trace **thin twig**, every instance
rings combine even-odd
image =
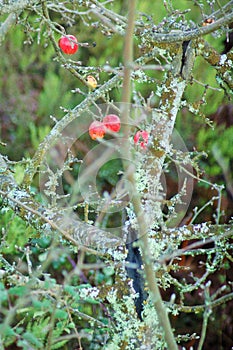
[[[187,41],[206,35],[211,33],[217,30],[222,27],[227,25],[232,22],[233,18],[233,12],[229,13],[231,14],[226,14],[224,17],[219,19],[211,24],[207,26],[199,27],[192,30],[187,31],[183,32],[178,30],[173,32],[167,33],[166,35],[163,33],[153,33],[151,36],[152,41],[155,43],[170,43],[168,44],[179,42]]]
[[[206,304],[196,305],[189,306],[185,305],[173,304],[171,306],[169,302],[164,303],[169,307],[171,307],[172,310],[176,310],[180,312],[189,313],[197,313],[204,312],[207,307],[212,309],[213,308],[217,307],[233,299],[233,292],[232,292],[217,299],[213,301],[208,303],[208,307]]]
[[[17,206],[22,208],[26,210],[27,212],[32,213],[40,218],[51,226],[51,228],[61,233],[65,239],[71,242],[76,246],[86,251],[96,255],[96,254],[99,255],[102,254],[98,252],[93,249],[83,246],[80,244],[72,237],[65,231],[58,226],[55,222],[49,219],[43,214],[42,215],[39,211],[32,208],[18,200],[14,198],[10,195],[4,191],[0,190],[0,195],[17,204]]]
[[[3,41],[5,37],[5,36],[10,29],[16,22],[16,20],[20,12],[14,13],[16,12],[13,12],[9,14],[9,15],[6,19],[2,24],[0,27],[0,46]]]
[[[136,5],[136,1],[134,0],[129,1],[128,26],[126,30],[124,50],[124,72],[122,96],[123,107],[122,120],[125,126],[124,129],[124,133],[126,140],[124,150],[127,156],[126,157],[127,161],[123,161],[124,168],[128,175],[128,179],[131,183],[135,191],[132,201],[138,224],[138,229],[141,240],[141,248],[146,278],[151,295],[152,301],[157,312],[159,322],[162,327],[167,345],[170,350],[177,350],[178,348],[171,327],[167,312],[162,300],[158,286],[153,268],[152,260],[147,233],[148,233],[146,220],[145,219],[145,214],[142,208],[140,197],[136,189],[136,183],[134,173],[128,170],[130,166],[130,154],[127,142],[130,130],[129,122],[129,114],[128,105],[131,100],[131,68],[133,61],[133,44],[134,20]]]

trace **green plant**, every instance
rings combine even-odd
[[[183,347],[209,348],[212,340],[224,347],[231,347],[231,338],[223,327],[226,337],[212,332],[212,323],[217,322],[219,307],[223,308],[227,327],[233,298],[231,277],[232,253],[232,204],[222,185],[232,194],[231,151],[232,128],[217,127],[212,135],[210,114],[223,104],[228,104],[232,93],[232,53],[224,43],[225,38],[231,43],[232,1],[173,1],[149,3],[144,1],[116,2],[47,0],[40,2],[10,1],[0,5],[0,42],[4,54],[1,62],[0,99],[1,133],[0,152],[1,244],[0,249],[0,347],[31,349],[138,349],[147,348],[176,350]],[[79,42],[73,42],[67,32],[79,33]],[[229,215],[225,221],[223,212],[228,204]],[[203,150],[211,156],[204,163]],[[72,55],[80,47],[78,60]],[[106,135],[107,128],[118,133]]]

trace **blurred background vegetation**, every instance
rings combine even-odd
[[[47,135],[53,124],[52,116],[59,120],[65,114],[61,108],[71,109],[83,100],[84,96],[80,93],[71,91],[80,88],[86,95],[88,90],[56,61],[54,50],[49,40],[43,23],[38,24],[36,14],[25,12],[20,18],[20,23],[10,30],[1,48],[0,87],[0,138],[7,146],[0,145],[0,151],[15,162],[32,156],[43,138]],[[233,215],[233,108],[232,101],[224,89],[220,90],[215,78],[217,72],[200,57],[195,64],[193,75],[196,80],[186,89],[185,98],[190,102],[201,104],[202,115],[193,115],[185,105],[179,112],[176,127],[190,151],[203,151],[208,155],[200,158],[200,167],[204,173],[203,177],[212,183],[222,184],[226,187],[222,192],[221,208],[222,212],[221,223],[228,222]],[[87,26],[79,17],[71,28],[57,13],[51,13],[52,19],[66,28],[67,33],[75,35],[80,43],[89,43],[89,47],[80,47],[78,53],[71,59],[80,62],[82,76],[91,74],[97,78],[100,85],[112,76],[101,69],[105,64],[115,68],[122,63],[123,41],[121,37],[99,29],[95,17]],[[1,252],[11,261],[18,261],[21,271],[25,270],[25,256],[22,257],[22,251],[30,239],[32,250],[32,262],[36,266],[46,259],[46,250],[51,242],[48,238],[44,238],[9,211],[1,211],[0,226],[5,234],[5,245],[1,247]],[[229,318],[233,313],[232,303],[227,310],[222,307],[216,310],[218,318],[213,317],[215,324],[214,330],[219,329],[217,336],[210,330],[207,336],[207,349],[224,349],[230,349],[233,326]],[[160,2],[148,2],[140,0],[138,6],[142,19],[150,25],[152,21],[170,30],[170,24],[161,23],[167,12]],[[185,10],[190,7],[192,10],[183,15],[190,26],[204,21],[206,16],[212,12],[208,2],[203,2],[202,6],[193,5],[195,2],[181,0],[173,1],[174,7]],[[58,251],[57,258],[50,267],[48,272],[58,280],[72,269],[72,261],[76,256],[65,251]],[[118,179],[115,175],[121,166],[120,162],[109,162],[99,171],[99,189],[111,191]],[[193,197],[187,216],[188,221],[195,207],[200,208],[217,193],[210,187],[201,183],[195,185]],[[104,283],[113,283],[112,271],[101,269],[96,271],[90,270],[73,283],[77,286],[88,280],[92,285]],[[135,88],[146,100],[160,82],[161,73],[157,71],[148,71],[152,83],[133,83]],[[185,319],[173,320],[176,327],[182,328],[182,332],[192,333],[192,329],[200,329],[198,316],[192,318],[185,314]],[[213,201],[197,218],[196,222],[215,222],[214,218],[217,202]],[[220,35],[208,35],[206,38],[220,54],[226,49],[226,36]],[[213,278],[213,285],[232,278],[229,269],[225,269]],[[78,142],[84,156],[93,145],[87,134]],[[112,5],[113,10],[125,16],[126,10],[125,1],[114,1]],[[92,299],[88,303],[80,308],[91,315],[99,312]],[[174,193],[177,187],[176,176],[171,173],[168,177],[169,193]],[[23,162],[15,167],[16,177],[19,184],[22,179],[24,168]],[[121,95],[120,89],[116,89],[110,93],[110,97],[116,102],[120,101]],[[151,107],[158,107],[158,96],[151,97]],[[8,349],[15,349],[15,345],[10,336]],[[42,330],[47,321],[45,312],[44,323],[37,324]],[[89,261],[97,262],[96,258],[90,256]],[[66,315],[59,315],[61,324]],[[136,48],[135,56],[140,55],[140,50]],[[220,1],[223,6],[228,1]],[[195,266],[195,258],[190,263]],[[203,92],[206,98],[203,102]],[[176,28],[175,21],[172,29]],[[195,294],[194,299],[199,297]]]

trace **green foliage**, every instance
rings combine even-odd
[[[24,247],[28,241],[30,237],[32,237],[35,231],[32,227],[27,225],[23,220],[18,217],[10,210],[0,209],[1,216],[0,217],[1,241],[1,251],[6,254],[12,254],[17,253],[19,247]]]
[[[208,158],[208,162],[203,163],[203,166],[207,174],[207,175],[215,177],[227,172],[231,172],[230,168],[230,164],[233,160],[232,150],[233,146],[233,127],[225,128],[223,124],[222,126],[216,126],[214,129],[210,128],[204,128],[200,129],[197,135],[197,145],[200,150],[209,150]]]
[[[122,163],[120,159],[112,159],[114,160],[110,160],[103,165],[100,169],[98,173],[98,179],[101,185],[102,184],[103,186],[103,182],[106,181],[112,186],[115,186],[116,184],[119,180],[119,172],[122,167]]]
[[[126,251],[120,249],[105,255],[105,259],[86,252],[71,242],[67,243],[61,236],[61,232],[47,231],[48,223],[38,233],[30,227],[30,214],[27,222],[17,217],[18,208],[15,213],[8,209],[0,209],[0,347],[26,349],[73,349],[82,346],[84,350],[113,349],[137,349],[136,338],[160,350],[165,348],[162,331],[158,325],[157,314],[153,313],[150,302],[146,303],[142,323],[136,316],[134,304],[136,295],[133,284],[129,282],[125,270]],[[54,125],[64,114],[86,98],[94,96],[95,91],[90,92],[82,81],[89,73],[96,77],[99,85],[105,84],[116,72],[122,72],[124,38],[117,32],[126,27],[127,1],[99,2],[120,16],[117,24],[109,11],[97,11],[93,2],[79,0],[75,2],[36,2],[18,15],[17,24],[9,33],[1,47],[0,98],[1,138],[7,145],[0,144],[0,150],[12,160],[28,158],[35,153]],[[214,129],[204,127],[209,115],[215,112],[220,105],[227,102],[227,96],[216,80],[217,70],[199,56],[195,62],[193,73],[179,106],[179,115],[176,126],[189,148],[195,147],[200,151],[208,152],[208,160],[201,159],[200,164],[205,171],[206,177],[218,182],[231,184],[231,172],[233,140],[233,127],[218,126]],[[173,314],[179,315],[178,307],[184,307],[186,295],[189,303],[194,293],[198,293],[196,304],[200,304],[200,291],[206,295],[203,299],[211,310],[211,300],[206,297],[209,288],[207,278],[220,268],[225,270],[218,278],[221,284],[227,284],[226,270],[230,270],[232,258],[228,252],[232,247],[225,241],[205,251],[205,246],[195,254],[206,257],[207,273],[200,278],[200,267],[194,257],[194,251],[187,250],[181,260],[171,259],[160,264],[159,260],[177,250],[184,239],[175,234],[167,238],[159,221],[155,229],[151,230],[151,249],[155,266],[152,278],[157,274],[160,288],[167,289],[166,300],[171,299],[169,307],[174,307],[170,293],[174,288],[179,300]],[[155,33],[170,33],[174,30],[188,30],[194,27],[202,27],[203,19],[219,8],[219,1],[179,1],[149,2],[138,0],[137,19],[137,29],[142,35],[136,32],[134,58],[151,53],[154,43],[146,37],[153,29]],[[139,69],[135,65],[131,79],[134,91],[132,101],[150,109],[159,107],[162,89],[168,70],[156,70],[154,65],[172,64],[172,54],[166,46],[158,45],[158,50],[163,49],[163,53],[149,62],[150,68]],[[72,194],[72,185],[78,177],[82,160],[97,143],[91,140],[88,134],[80,131],[90,118],[84,114],[79,119],[77,129],[71,131],[79,135],[77,144],[73,144],[70,151],[81,162],[69,165],[71,170],[64,182],[65,194]],[[98,194],[108,197],[114,189],[122,174],[123,165],[121,159],[111,159],[99,168],[96,181]],[[114,236],[124,217],[122,213],[104,214],[102,221],[98,222],[101,215],[96,208],[99,202],[92,205],[86,218],[84,214],[86,202],[80,197],[74,210],[81,211],[80,217],[88,223],[96,221],[96,226],[111,227]],[[81,47],[75,57],[65,56],[66,63],[60,60],[51,40],[51,33],[58,40],[62,32],[76,34]],[[122,84],[121,79],[112,91],[106,90],[98,101],[93,99],[93,105],[105,102],[110,103],[122,100]],[[224,29],[204,37],[220,53],[223,49],[223,42],[226,34]],[[14,167],[13,175],[18,185],[22,184],[25,173],[25,162],[18,162]],[[153,216],[156,217],[156,207],[166,200],[158,195],[152,208]],[[198,199],[192,202],[192,207],[201,205],[205,206],[206,198],[197,195]],[[51,220],[64,209],[57,208],[57,212],[49,211],[46,220]],[[187,343],[192,337],[188,328],[186,335],[176,337]],[[47,3],[50,7],[48,11],[52,20],[45,19],[45,10],[40,8]],[[169,174],[168,184],[176,179],[165,163],[164,167]],[[167,96],[160,117],[167,113],[166,106],[171,96]],[[135,224],[135,216],[129,204],[129,219]],[[80,80],[68,72],[69,66],[80,75]],[[205,181],[201,186],[207,193],[211,184]],[[156,165],[150,157],[151,167],[155,166],[151,176],[156,173]],[[147,174],[142,171],[142,184],[146,183]],[[147,192],[142,185],[143,206]],[[63,148],[58,151],[58,162],[62,156]],[[146,152],[139,155],[147,162]],[[37,189],[36,200],[42,201]],[[191,322],[192,318],[187,316],[184,322]],[[155,334],[150,344],[150,332]],[[213,219],[213,208],[208,209]],[[56,187],[54,177],[50,184]],[[212,295],[221,293],[212,289]],[[1,23],[8,17],[1,16]],[[169,93],[176,93],[176,86]],[[172,200],[169,209],[174,210]],[[88,240],[84,229],[83,238]],[[154,141],[151,134],[151,149]],[[192,268],[197,263],[197,272]],[[71,15],[76,6],[78,11]],[[63,12],[66,5],[69,12]],[[194,165],[196,160],[188,160]],[[164,234],[163,239],[159,239],[160,234]],[[172,193],[177,184],[173,184]]]
[[[8,295],[4,285],[1,281],[0,284],[0,304],[2,304],[7,301]]]
[[[29,123],[29,129],[31,142],[34,149],[38,149],[37,148],[42,140],[46,137],[50,130],[50,127],[47,125],[43,126],[39,126],[37,127],[33,122]]]
[[[66,338],[66,335],[70,335],[78,325],[84,323],[75,315],[80,308],[82,315],[88,314],[92,315],[91,305],[95,306],[99,305],[99,301],[87,295],[88,285],[81,285],[75,288],[69,285],[64,285],[64,292],[60,290],[60,292],[51,293],[52,288],[58,288],[58,285],[48,286],[47,293],[32,293],[30,283],[26,286],[13,286],[7,289],[2,282],[0,285],[0,290],[1,312],[10,314],[14,320],[12,323],[12,328],[7,325],[0,328],[0,336],[5,345],[8,346],[16,342],[17,346],[27,349],[31,346],[40,349],[46,346],[50,332],[52,332],[52,342],[51,349],[61,349],[69,341],[69,337]],[[8,302],[9,300],[16,305],[16,309],[8,309]],[[94,333],[89,328],[85,322],[86,333]],[[90,323],[94,322],[94,318],[90,317]],[[69,312],[66,304],[69,305]],[[43,290],[41,285],[40,291]]]
[[[52,71],[48,71],[45,76],[44,80],[43,89],[40,94],[38,102],[39,102],[38,110],[38,114],[42,116],[57,115],[59,111],[59,107],[68,105],[69,99],[69,94],[65,85],[60,75]]]

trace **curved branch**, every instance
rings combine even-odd
[[[190,225],[164,230],[160,233],[158,235],[160,239],[166,241],[168,237],[169,239],[174,238],[178,245],[186,240],[194,240],[200,239],[201,241],[196,242],[192,244],[188,245],[184,248],[174,250],[172,253],[170,252],[161,256],[156,262],[163,266],[166,262],[176,258],[183,255],[188,252],[208,244],[215,243],[220,240],[225,238],[229,238],[233,236],[233,227],[231,224],[215,225],[209,225],[206,223],[201,223],[203,224]]]
[[[232,63],[233,55],[231,51],[226,54],[221,55],[206,41],[202,39],[200,43],[203,47],[200,53],[209,64],[213,66],[217,70],[217,74],[219,78],[227,84],[230,90],[233,90],[233,80],[232,73],[229,71],[232,71]]]
[[[155,44],[162,43],[173,43],[187,41],[206,35],[211,33],[219,29],[224,26],[226,26],[233,21],[233,12],[230,13],[225,15],[221,18],[212,23],[212,24],[191,30],[185,31],[183,32],[178,30],[173,32],[173,31],[169,33],[155,33],[149,34],[153,43]],[[233,1],[230,2],[233,4]]]
[[[1,45],[7,33],[10,29],[12,26],[16,24],[17,17],[20,15],[21,11],[17,11],[19,12],[14,12],[10,13],[8,17],[6,19],[2,24],[0,28],[0,45]]]
[[[56,230],[62,234],[63,238],[69,241],[74,245],[82,249],[98,255],[104,254],[109,247],[122,245],[122,240],[108,232],[103,231],[97,227],[89,225],[77,219],[76,216],[68,215],[59,210],[55,213],[45,207],[34,200],[34,198],[26,191],[18,187],[2,156],[0,154],[0,193],[3,203],[2,205],[9,207],[20,217],[26,222],[38,230]],[[91,248],[97,248],[98,252]]]
[[[4,4],[0,4],[0,15],[9,13],[10,14],[14,12],[23,11],[26,7],[35,3],[37,1],[35,0],[18,0],[14,1],[10,1],[9,4],[8,4],[4,2]]]
[[[207,308],[210,309],[217,307],[233,299],[233,292],[232,292],[217,299],[206,304],[190,306],[185,305],[173,304],[172,305],[168,302],[165,302],[165,303],[168,307],[170,306],[173,311],[177,311],[187,313],[197,313],[204,312]]]

